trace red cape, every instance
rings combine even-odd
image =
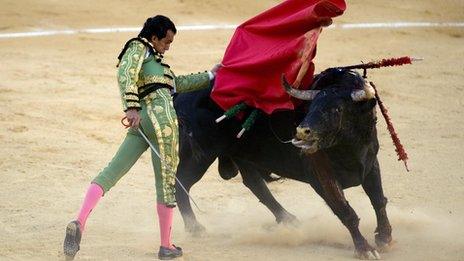
[[[309,67],[300,86],[309,86],[312,81],[315,65],[311,62],[315,55],[317,39],[321,30],[320,24],[322,20],[340,15],[345,11],[346,5],[344,0],[287,0],[240,25],[236,30],[227,48],[222,63],[223,65],[216,74],[215,85],[210,97],[223,109],[226,110],[241,102],[270,114],[277,109],[294,109],[294,104],[289,96],[281,87],[280,78],[283,72],[291,84],[296,79],[303,60],[310,60]]]

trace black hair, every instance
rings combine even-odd
[[[169,29],[175,34],[177,30],[174,24],[168,17],[161,15],[156,15],[156,16],[148,18],[145,23],[137,38],[133,38],[126,42],[122,50],[118,56],[118,62],[116,66],[117,68],[124,54],[128,50],[129,44],[133,41],[138,41],[145,45],[151,54],[157,54],[162,57],[162,55],[157,53],[154,49],[148,42],[154,35],[159,39],[165,38]],[[157,61],[158,62],[162,61],[159,58]]]
[[[138,36],[139,37],[147,39],[149,41],[151,41],[152,37],[155,36],[159,39],[162,39],[166,37],[168,29],[169,30],[171,30],[174,34],[178,32],[174,24],[168,17],[161,15],[156,15],[156,16],[148,18],[144,24],[143,27]]]

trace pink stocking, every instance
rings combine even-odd
[[[168,248],[172,248],[171,235],[171,230],[173,219],[173,208],[170,208],[163,204],[158,203],[157,205],[157,209],[159,220],[160,232],[161,242],[161,246]]]
[[[98,185],[92,182],[88,189],[83,203],[77,218],[81,226],[81,231],[84,231],[86,221],[90,213],[103,195],[103,189]]]

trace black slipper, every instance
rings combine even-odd
[[[82,233],[81,232],[80,223],[76,220],[69,223],[66,228],[66,234],[63,246],[64,254],[66,256],[66,260],[73,260],[78,250],[79,252]]]

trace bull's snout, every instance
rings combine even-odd
[[[296,128],[296,132],[295,137],[292,141],[292,144],[302,149],[304,153],[308,153],[310,154],[316,152],[318,149],[318,141],[317,137],[314,136],[314,132],[308,127],[302,127],[301,125]]]
[[[304,127],[298,126],[296,129],[296,138],[303,140],[307,140],[311,133],[311,132],[310,128],[306,127]]]

